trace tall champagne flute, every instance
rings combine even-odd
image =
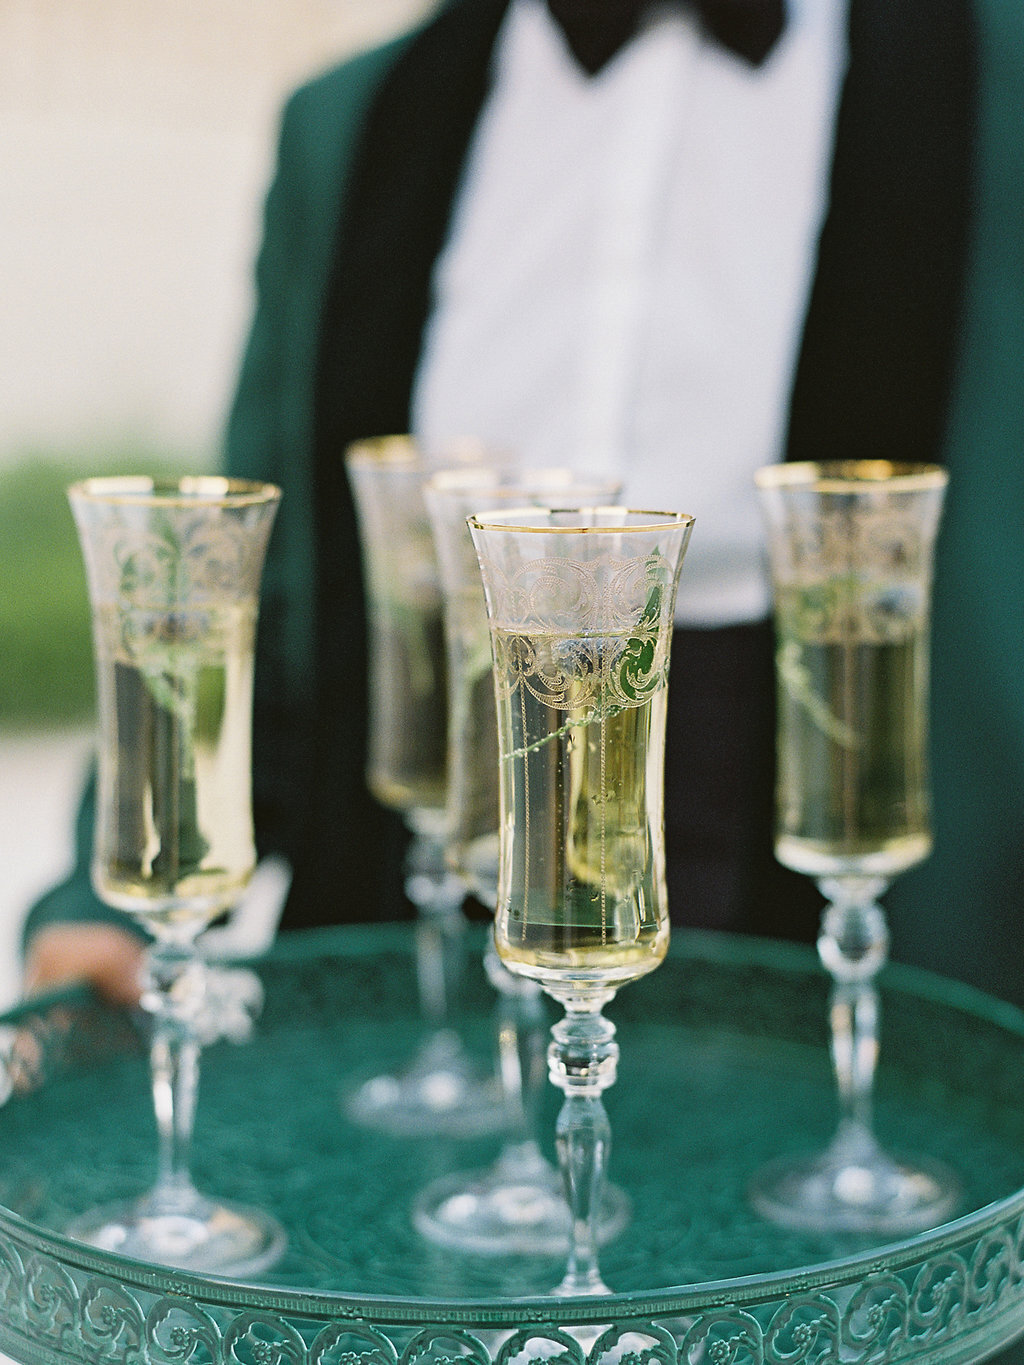
[[[539,983],[566,1011],[552,1029],[548,1057],[550,1079],[566,1095],[556,1127],[556,1145],[570,1216],[566,1274],[556,1293],[571,1295],[607,1293],[598,1264],[598,1222],[603,1201],[611,1129],[601,1095],[615,1080],[618,1055],[614,1026],[601,1012],[620,986],[653,971],[665,957],[669,935],[663,833],[664,747],[669,656],[678,575],[693,522],[689,516],[606,507],[566,511],[523,508],[469,517],[483,578],[491,636],[499,734],[501,825],[495,943],[509,970]]]
[[[371,1077],[348,1098],[348,1112],[357,1122],[397,1133],[467,1135],[495,1130],[504,1121],[501,1096],[491,1077],[482,1075],[465,1048],[453,1015],[463,964],[465,882],[447,865],[447,684],[442,595],[432,535],[423,496],[423,483],[436,466],[409,437],[395,436],[360,442],[346,453],[346,465],[355,500],[365,575],[369,644],[369,747],[366,782],[380,803],[401,813],[413,836],[407,857],[405,889],[417,912],[417,963],[421,1008],[430,1032],[415,1056],[400,1074]]]
[[[776,465],[757,471],[756,480],[767,527],[775,602],[778,717],[776,819],[776,856],[783,865],[815,878],[828,903],[823,913],[817,950],[833,981],[829,1018],[840,1111],[836,1135],[823,1153],[779,1160],[757,1175],[750,1187],[755,1208],[775,1222],[807,1229],[900,1234],[918,1231],[941,1222],[955,1207],[959,1192],[953,1175],[934,1162],[893,1157],[882,1148],[872,1130],[872,1094],[878,1047],[878,998],[874,980],[888,955],[888,929],[878,899],[895,876],[927,858],[931,848],[927,751],[929,626],[933,550],[948,476],[940,467],[866,461]]]
[[[166,483],[137,477],[86,480],[68,490],[87,569],[97,675],[99,726],[97,808],[92,880],[103,901],[135,917],[153,936],[144,974],[142,1003],[152,1016],[152,1082],[158,1134],[158,1179],[148,1195],[86,1212],[67,1231],[79,1240],[140,1259],[218,1274],[252,1274],[273,1262],[285,1247],[282,1229],[264,1213],[209,1198],[195,1189],[188,1168],[201,1051],[196,1028],[204,1003],[204,969],[195,949],[196,934],[237,902],[254,869],[250,763],[253,651],[261,567],[280,493],[275,486],[216,477],[192,477]]]
[[[493,910],[497,900],[500,814],[497,727],[488,622],[480,569],[467,524],[469,514],[515,506],[590,506],[616,502],[622,485],[615,479],[586,478],[567,469],[480,465],[439,471],[425,483],[424,494],[433,529],[444,597],[449,709],[448,772],[449,862],[483,904]],[[536,1137],[544,1082],[544,1049],[548,1032],[547,1012],[537,982],[508,972],[498,957],[491,936],[485,954],[486,973],[497,990],[496,1033],[500,1077],[508,1112],[508,1134],[496,1161],[485,1170],[453,1172],[431,1183],[416,1200],[414,1222],[422,1233],[437,1244],[488,1254],[562,1254],[568,1245],[569,1215],[559,1174],[545,1158]],[[619,1233],[628,1220],[629,1204],[621,1192],[609,1186],[598,1226],[602,1242]]]

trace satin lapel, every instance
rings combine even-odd
[[[967,0],[851,0],[849,68],[838,118],[831,195],[793,392],[787,455],[790,459],[877,457],[919,461],[940,458],[956,354],[971,205],[976,86],[974,29]]]
[[[349,170],[320,328],[314,417],[313,514],[316,630],[314,732],[306,808],[314,813],[289,906],[295,924],[334,920],[342,900],[387,919],[401,914],[401,868],[404,834],[398,818],[374,805],[365,788],[367,653],[361,564],[354,509],[342,458],[348,443],[361,437],[407,431],[412,386],[429,305],[432,267],[444,240],[453,199],[472,130],[487,91],[491,51],[508,0],[455,0],[404,47],[373,98]],[[354,883],[354,869],[372,870],[373,888]],[[352,847],[373,848],[375,857],[352,856]]]
[[[407,432],[413,382],[429,307],[432,268],[442,245],[468,143],[489,84],[490,56],[508,0],[455,0],[404,47],[373,98],[352,160],[321,323],[314,422],[314,507],[320,623],[334,633],[351,625],[351,640],[359,638],[361,616],[360,563],[351,495],[343,464],[344,449],[356,438]],[[321,628],[321,649],[330,650]],[[320,665],[330,677],[327,658]]]
[[[471,134],[488,88],[490,55],[508,0],[459,0],[446,8],[403,50],[372,103],[352,169],[323,319],[319,373],[319,441],[326,452],[353,438],[407,431],[412,386],[428,310],[432,268],[444,241],[452,204]]]

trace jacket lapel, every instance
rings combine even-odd
[[[839,111],[830,198],[791,403],[788,459],[875,458],[928,461],[940,458],[956,354],[971,207],[975,103],[975,39],[968,0],[945,3],[892,4],[892,0],[850,0],[850,62]]]
[[[350,646],[362,633],[361,571],[354,510],[343,459],[345,449],[355,439],[408,432],[413,384],[429,307],[433,265],[442,247],[468,144],[490,82],[490,55],[508,0],[455,0],[403,48],[374,95],[351,163],[322,317],[315,386],[313,495],[321,675],[331,684],[333,639],[344,634]]]
[[[323,448],[337,451],[342,441],[408,431],[412,387],[428,312],[432,269],[444,242],[455,193],[472,132],[490,83],[490,56],[508,0],[459,0],[446,8],[401,53],[373,100],[352,171],[323,318],[320,356],[318,417]]]
[[[408,431],[413,382],[429,306],[433,265],[443,243],[463,161],[489,82],[490,54],[508,0],[456,0],[403,47],[375,93],[344,179],[346,185],[321,319],[315,386],[312,486],[315,640],[312,764],[305,781],[311,793],[305,808],[318,814],[308,829],[288,908],[287,924],[327,922],[337,917],[341,885],[361,913],[393,918],[401,913],[401,855],[406,836],[397,817],[375,805],[365,788],[367,654],[362,569],[354,508],[342,457],[353,439]],[[353,884],[354,866],[373,871],[373,889]],[[353,844],[376,849],[376,859],[347,857]]]

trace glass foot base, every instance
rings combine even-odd
[[[481,1171],[456,1173],[438,1180],[424,1190],[414,1205],[413,1220],[416,1229],[433,1244],[483,1255],[566,1255],[569,1243],[569,1215],[559,1174],[538,1152],[525,1160],[504,1154],[490,1167]],[[619,1234],[630,1221],[631,1205],[625,1194],[612,1185],[606,1189],[598,1231],[599,1244],[606,1243]]]
[[[401,1136],[435,1136],[472,1137],[500,1131],[508,1123],[508,1111],[495,1078],[480,1076],[468,1060],[456,1035],[445,1032],[432,1036],[410,1068],[401,1074],[373,1077],[342,1101],[348,1118],[359,1125]]]
[[[198,1195],[178,1209],[150,1198],[107,1205],[90,1211],[74,1221],[66,1230],[68,1237],[134,1259],[191,1271],[243,1278],[255,1275],[278,1261],[287,1244],[285,1231],[273,1218],[256,1209],[213,1201]]]
[[[836,1145],[816,1157],[780,1160],[763,1169],[752,1181],[748,1191],[753,1208],[763,1217],[782,1226],[800,1230],[891,1235],[912,1234],[940,1225],[952,1214],[960,1198],[960,1188],[953,1174],[935,1162],[898,1160],[878,1149],[853,1155]]]

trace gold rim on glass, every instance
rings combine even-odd
[[[913,491],[943,487],[948,481],[948,471],[939,465],[909,462],[903,463],[877,459],[827,461],[785,462],[760,468],[754,474],[755,484],[762,489],[790,488],[829,493],[869,492],[873,486],[884,487],[886,491]]]
[[[346,463],[357,465],[409,467],[419,467],[426,463],[424,455],[412,436],[396,434],[359,440],[348,447],[345,456]]]
[[[686,528],[694,523],[694,516],[683,513],[641,510],[608,505],[589,507],[547,508],[523,507],[472,515],[466,519],[471,528],[481,530],[506,530],[529,534],[584,535],[610,532],[623,533],[651,532],[675,526]],[[553,525],[546,519],[560,514],[588,520],[607,515],[610,519],[605,525]],[[624,517],[636,517],[644,520],[625,522]]]
[[[430,475],[426,484],[428,490],[444,496],[470,497],[480,494],[517,507],[525,494],[541,494],[554,496],[560,493],[571,494],[577,487],[590,489],[593,496],[602,497],[614,492],[614,486],[621,486],[621,479],[589,476],[567,467],[539,467],[510,465],[470,464],[445,466]]]
[[[68,491],[69,497],[86,501],[132,505],[187,505],[205,502],[237,506],[260,505],[279,500],[282,491],[274,484],[212,475],[197,476],[184,476],[178,479],[161,479],[148,476],[116,476],[89,478],[72,484]]]
[[[446,443],[443,449],[426,449],[412,434],[396,434],[359,439],[347,447],[344,457],[346,465],[358,468],[390,468],[431,475],[439,471],[491,467],[494,452],[490,452],[478,441],[467,438]]]

